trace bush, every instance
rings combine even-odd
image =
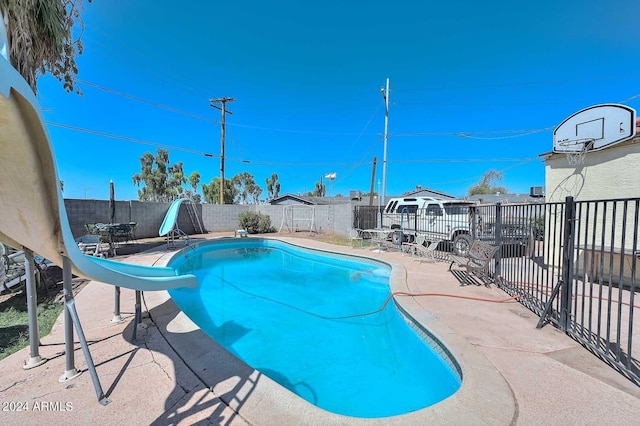
[[[271,225],[270,217],[268,215],[264,215],[258,212],[244,212],[239,214],[238,218],[239,222],[241,228],[246,230],[249,234],[264,233],[275,232],[275,229]]]

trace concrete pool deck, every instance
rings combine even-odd
[[[81,376],[66,383],[57,382],[65,367],[63,324],[61,318],[50,334],[42,339],[40,354],[49,360],[41,366],[28,370],[21,368],[29,354],[28,347],[0,362],[0,423],[7,424],[159,424],[265,425],[334,424],[374,425],[441,424],[537,425],[542,424],[635,424],[640,416],[640,389],[551,325],[536,329],[538,317],[516,302],[493,303],[455,297],[460,296],[499,300],[509,297],[496,287],[462,286],[445,263],[418,263],[408,255],[395,252],[376,253],[368,250],[323,243],[314,239],[276,236],[280,240],[310,247],[374,258],[399,266],[407,281],[392,276],[392,290],[436,295],[416,297],[397,296],[400,305],[442,341],[459,361],[463,374],[463,385],[456,394],[435,406],[406,415],[375,420],[357,419],[331,414],[307,403],[230,355],[207,337],[179,311],[165,292],[148,292],[144,294],[143,323],[138,329],[136,342],[131,341],[133,326],[134,292],[123,290],[121,300],[124,322],[113,324],[113,286],[92,282],[76,295],[76,304],[104,392],[111,402],[105,406],[99,405],[80,345],[75,351],[76,368],[84,372]],[[133,263],[152,264],[167,258],[167,251],[161,247],[129,258]]]

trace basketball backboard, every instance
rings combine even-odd
[[[604,104],[593,106],[579,111],[563,121],[554,131],[554,139],[553,152],[577,152],[585,150],[599,150],[632,138],[636,135],[635,121],[636,113],[634,109],[624,105],[614,104]]]

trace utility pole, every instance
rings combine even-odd
[[[374,188],[375,183],[375,179],[377,160],[377,156],[374,156],[373,160],[372,175],[371,183],[370,194],[369,206],[373,206],[374,192],[375,186]],[[378,194],[378,197],[380,197],[380,194]]]
[[[220,204],[224,204],[224,188],[225,184],[224,171],[225,149],[225,119],[227,113],[234,114],[230,111],[226,110],[226,102],[234,102],[235,98],[225,97],[224,98],[210,99],[210,105],[215,108],[221,111],[221,151],[220,158],[221,162],[220,169]],[[221,107],[220,107],[215,104],[221,104]]]
[[[384,141],[383,164],[383,175],[381,200],[383,204],[386,199],[386,191],[387,161],[387,154],[388,132],[389,105],[389,86],[390,82],[388,77],[386,80],[386,90],[382,86],[381,90],[385,103],[385,111],[384,134]]]

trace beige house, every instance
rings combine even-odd
[[[630,279],[634,259],[637,255],[639,248],[634,246],[635,223],[638,212],[638,202],[619,202],[580,203],[586,201],[640,198],[640,118],[636,122],[636,136],[631,139],[608,146],[595,151],[587,151],[582,163],[570,165],[566,153],[556,152],[543,154],[546,163],[545,172],[546,202],[551,203],[564,203],[566,196],[572,196],[576,202],[576,230],[577,258],[578,272],[596,279],[600,276],[612,276],[615,282],[619,281],[620,268],[622,264],[624,280]],[[548,256],[558,256],[558,252],[561,248],[561,235],[554,235],[544,244],[550,249],[546,251]],[[560,230],[563,219],[549,214],[545,219],[545,226]],[[640,276],[640,261],[636,260],[636,276]],[[556,216],[561,216],[559,209]]]
[[[543,154],[545,161],[545,192],[547,202],[563,202],[567,196],[572,196],[576,201],[609,199],[616,198],[633,198],[640,197],[640,135],[632,139],[600,150],[587,152],[583,164],[569,165],[565,153],[553,153]]]

